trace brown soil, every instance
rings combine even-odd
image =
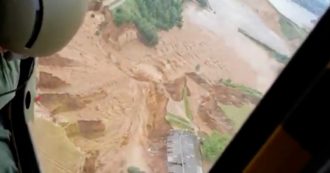
[[[77,122],[79,129],[80,135],[86,138],[91,139],[100,137],[104,136],[104,133],[106,129],[106,127],[102,121],[100,120],[80,120]]]
[[[195,82],[206,90],[210,90],[210,84],[203,78],[196,73],[192,72],[188,73],[186,73],[186,76],[193,80]]]
[[[48,109],[51,113],[53,115],[63,112],[79,110],[85,107],[85,103],[83,102],[78,98],[69,94],[42,94],[40,95],[42,104],[48,108]]]
[[[69,67],[73,66],[78,65],[76,61],[63,57],[58,54],[54,54],[54,55],[47,57],[40,58],[38,61],[38,64],[44,66],[50,66],[65,67]]]
[[[99,155],[99,151],[92,151],[88,153],[86,158],[85,160],[85,164],[84,164],[82,173],[93,173],[97,171],[97,159]]]
[[[246,95],[242,93],[237,90],[220,85],[215,85],[211,87],[210,92],[213,97],[214,95],[215,101],[225,104],[230,105],[234,105],[239,107],[249,102]]]
[[[231,120],[227,118],[225,114],[217,104],[217,103],[213,98],[209,97],[204,97],[198,109],[198,114],[200,117],[211,129],[215,129],[223,133],[232,133],[233,131],[233,127],[232,122]]]
[[[172,82],[165,83],[164,85],[172,100],[177,101],[181,101],[183,98],[183,90],[186,85],[186,79],[185,77],[181,77],[181,78],[176,79]]]
[[[40,72],[39,74],[39,78],[38,82],[37,87],[41,89],[57,89],[65,87],[69,85],[68,83],[62,80],[58,77],[54,76],[50,73],[44,72]]]
[[[196,117],[194,121],[200,129],[205,131],[210,132],[209,130],[215,129],[221,132],[226,133],[233,133],[233,122],[229,119],[227,117],[223,111],[219,106],[219,102],[226,105],[234,105],[238,107],[242,106],[246,104],[254,104],[258,103],[260,99],[252,96],[248,96],[244,94],[238,90],[218,84],[213,84],[207,81],[202,77],[196,73],[192,72],[186,74],[187,78],[191,80],[200,87],[193,86],[190,82],[188,86],[191,90],[190,98],[191,96],[190,102],[194,116]],[[207,127],[204,127],[200,120],[205,123]],[[194,101],[196,100],[201,100],[198,102]]]
[[[93,133],[92,137],[84,135],[68,135],[71,141],[87,155],[83,172],[112,173],[126,172],[128,166],[136,166],[148,173],[166,173],[166,138],[171,127],[165,122],[166,108],[169,100],[182,101],[182,90],[186,85],[189,90],[189,99],[194,117],[194,126],[207,133],[215,129],[224,132],[232,132],[232,122],[225,116],[218,103],[241,105],[249,101],[247,97],[237,91],[220,85],[216,85],[219,80],[229,78],[252,87],[256,85],[257,75],[251,66],[240,58],[236,50],[227,45],[228,40],[217,36],[209,31],[193,24],[187,19],[182,29],[175,28],[167,32],[160,32],[160,43],[154,48],[147,47],[137,40],[129,40],[119,49],[109,42],[109,38],[118,38],[133,27],[118,31],[112,22],[102,25],[104,18],[109,19],[112,15],[102,12],[91,12],[87,15],[84,23],[76,36],[67,47],[57,54],[39,61],[40,77],[41,81],[39,85],[42,105],[46,107],[58,123],[78,124],[71,127],[83,130],[86,134]],[[200,66],[198,72],[194,73],[196,65]],[[95,131],[103,133],[95,137]],[[99,36],[94,33],[102,31]],[[89,126],[94,126],[88,131]],[[109,33],[115,34],[110,37]],[[93,10],[98,8],[93,6]],[[62,88],[62,84],[67,84]]]
[[[165,95],[164,91],[156,85],[155,84],[149,92],[149,99],[147,100],[147,104],[149,108],[150,114],[151,116],[149,120],[149,124],[147,125],[148,133],[148,145],[147,145],[149,153],[148,154],[150,158],[148,160],[148,165],[151,170],[149,171],[156,173],[167,173],[167,164],[163,161],[167,160],[166,155],[166,140],[168,133],[171,128],[167,123],[164,118],[166,114],[166,107],[168,99]]]

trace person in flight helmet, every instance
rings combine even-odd
[[[87,8],[87,4],[86,0],[0,0],[0,110],[14,98],[18,83],[20,74],[20,63],[21,59],[47,56],[52,54],[60,50],[68,44],[79,28],[82,23]],[[7,173],[17,172],[17,168],[8,145],[9,141],[10,132],[4,128],[3,121],[3,115],[0,114],[0,173],[6,172]]]

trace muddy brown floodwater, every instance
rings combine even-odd
[[[229,21],[228,26],[223,26],[223,33],[230,34],[225,36],[213,31],[215,28],[206,27],[197,22],[193,22],[194,18],[192,13],[201,13],[200,9],[191,4],[185,6],[184,19],[184,24],[181,29],[175,28],[167,32],[160,32],[160,43],[153,48],[147,47],[137,39],[136,30],[131,25],[118,28],[111,22],[99,29],[99,25],[106,19],[110,20],[112,15],[101,10],[89,12],[81,29],[67,47],[57,54],[39,61],[39,76],[38,91],[41,97],[40,105],[38,105],[37,119],[44,118],[65,130],[68,139],[82,155],[78,160],[84,159],[84,166],[75,172],[91,173],[126,173],[128,167],[135,166],[148,173],[166,173],[166,138],[171,128],[165,119],[169,102],[177,103],[183,100],[182,89],[187,86],[193,117],[194,129],[198,132],[207,134],[215,130],[232,133],[233,129],[232,120],[228,119],[218,105],[219,103],[240,106],[247,103],[255,105],[259,100],[248,96],[235,89],[229,88],[219,83],[220,79],[228,79],[265,92],[277,75],[276,68],[280,65],[268,56],[267,52],[236,31],[224,31],[232,29]],[[274,27],[275,33],[279,32],[278,27],[269,22],[269,27]],[[211,15],[206,11],[202,13],[206,18]],[[75,171],[62,169],[62,173]],[[47,155],[47,151],[43,151],[42,156]],[[243,46],[242,51],[238,46]]]

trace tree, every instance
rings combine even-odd
[[[130,17],[129,13],[125,12],[123,9],[119,8],[115,10],[114,9],[113,15],[115,24],[118,26],[120,26],[125,23],[129,23],[131,20],[131,15]]]
[[[142,19],[138,20],[137,19],[136,25],[138,29],[140,35],[140,39],[147,45],[149,46],[153,46],[157,44],[159,40],[159,38],[155,28],[149,23],[146,21]]]
[[[153,46],[157,44],[159,39],[157,31],[162,30],[169,30],[175,26],[182,27],[183,22],[182,17],[182,0],[128,0],[116,9],[112,10],[112,13],[114,17],[114,21],[118,27],[119,26],[125,23],[134,23],[139,32],[139,35],[142,42],[149,46]]]

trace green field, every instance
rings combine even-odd
[[[251,105],[244,105],[240,107],[235,106],[233,105],[229,105],[219,104],[220,108],[224,111],[226,116],[234,122],[234,127],[236,132],[239,129],[245,121],[246,119],[252,111],[253,110],[253,106]]]

